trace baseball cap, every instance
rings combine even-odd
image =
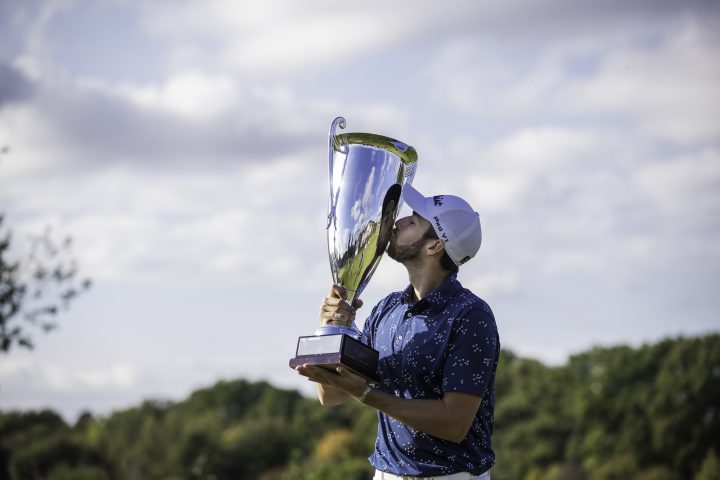
[[[402,197],[409,207],[431,223],[439,239],[445,241],[445,250],[456,265],[460,266],[475,256],[481,245],[482,235],[479,215],[466,201],[459,197],[451,195],[440,195],[429,197],[424,196],[408,183],[402,187]]]

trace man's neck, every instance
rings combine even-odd
[[[413,287],[415,297],[415,301],[419,301],[437,289],[450,274],[450,273],[436,265],[432,264],[416,265],[406,265],[410,282]]]

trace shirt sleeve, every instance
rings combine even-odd
[[[469,393],[482,397],[485,393],[496,369],[499,350],[499,345],[497,329],[494,317],[488,306],[484,308],[482,306],[472,308],[461,318],[454,323],[450,338],[446,350],[447,354],[443,372],[443,392],[453,391]]]

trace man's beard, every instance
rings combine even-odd
[[[419,258],[421,250],[427,240],[426,238],[422,238],[419,240],[408,245],[398,245],[395,242],[396,237],[392,236],[389,242],[386,250],[389,257],[401,263]]]

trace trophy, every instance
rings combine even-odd
[[[343,117],[337,117],[332,122],[329,133],[329,174],[330,194],[327,221],[328,254],[333,281],[342,284],[347,292],[347,302],[351,305],[360,295],[369,282],[379,263],[387,245],[398,213],[402,204],[401,191],[403,184],[412,182],[417,164],[417,154],[414,148],[394,139],[379,135],[364,133],[336,133],[337,128],[344,129],[347,123]],[[319,365],[333,370],[341,364],[372,382],[377,382],[378,352],[364,343],[360,330],[354,324],[350,326],[324,325],[311,336],[299,337],[295,357],[288,362],[292,368],[304,364]]]

